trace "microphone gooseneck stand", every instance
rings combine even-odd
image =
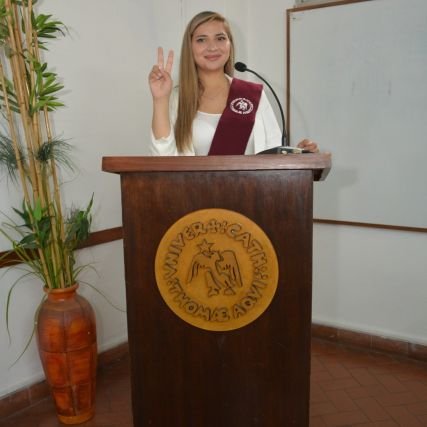
[[[301,153],[306,151],[304,150],[289,146],[289,142],[287,137],[285,121],[283,109],[279,100],[275,92],[269,82],[256,72],[248,68],[244,63],[240,62],[236,62],[234,66],[237,71],[242,72],[249,72],[255,75],[267,85],[274,97],[278,105],[281,117],[282,125],[282,130],[281,145],[276,147],[265,150],[256,154],[278,154],[297,153]]]

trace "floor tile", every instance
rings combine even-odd
[[[427,427],[427,364],[396,358],[387,355],[359,350],[325,341],[314,339],[312,343],[312,366],[310,402],[310,427]],[[125,358],[110,365],[99,372],[97,383],[96,413],[93,419],[79,426],[86,427],[132,427],[129,368],[128,358]],[[48,398],[40,401],[27,409],[23,410],[8,418],[0,418],[0,427],[63,427],[56,417],[53,402]]]

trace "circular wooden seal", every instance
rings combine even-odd
[[[261,228],[247,217],[233,211],[221,209],[207,209],[193,212],[182,217],[167,230],[158,247],[155,262],[155,271],[158,288],[165,302],[176,315],[193,326],[212,331],[226,331],[243,327],[256,319],[267,309],[276,291],[278,279],[278,263],[276,254],[272,244]]]

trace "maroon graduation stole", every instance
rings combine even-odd
[[[230,88],[226,106],[220,118],[208,155],[244,155],[248,141],[254,125],[256,113],[262,93],[263,85],[233,78]]]

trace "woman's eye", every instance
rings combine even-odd
[[[202,43],[206,40],[204,38],[200,38],[195,40],[197,41],[195,42],[200,43]]]

